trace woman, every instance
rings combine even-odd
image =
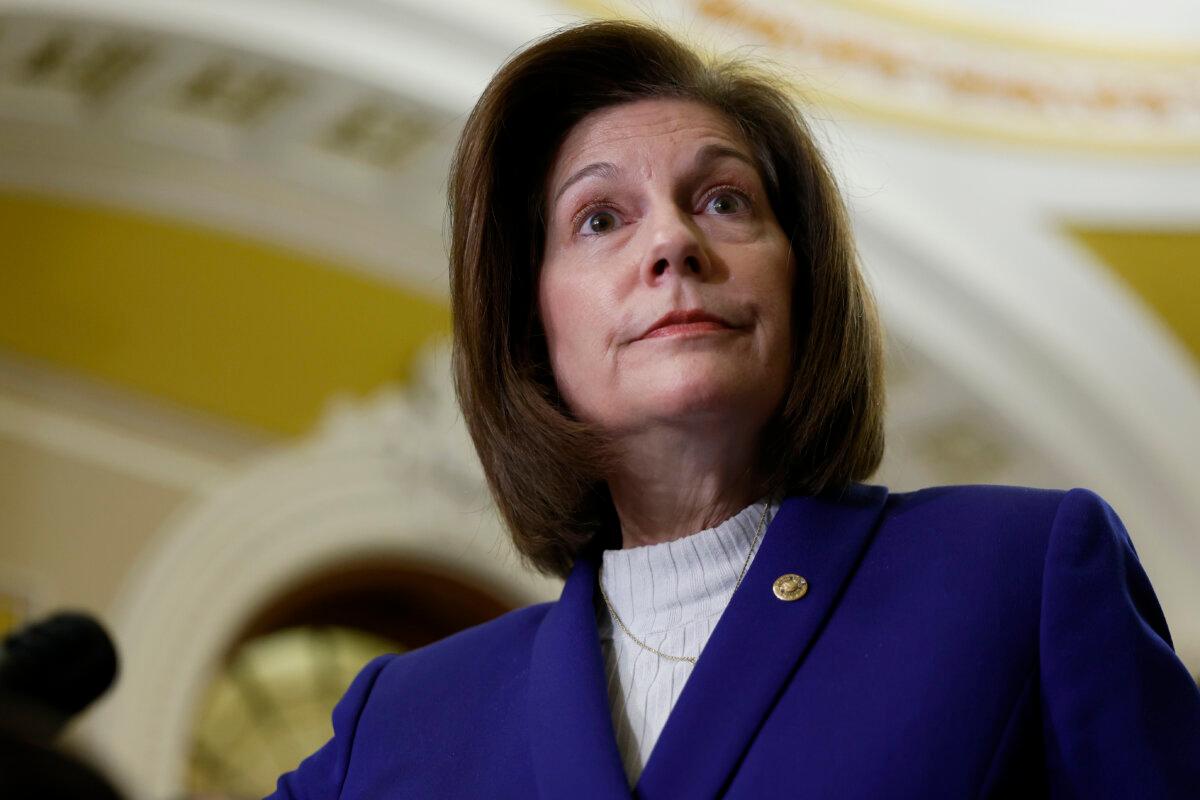
[[[862,484],[880,461],[882,388],[879,328],[834,182],[787,97],[770,82],[731,65],[708,65],[664,33],[628,23],[595,23],[560,32],[519,53],[496,74],[465,125],[451,180],[455,369],[460,402],[497,503],[521,553],[538,569],[567,577],[559,601],[523,609],[420,650],[374,661],[360,674],[334,713],[334,739],[279,783],[279,798],[506,797],[766,797],[1182,797],[1200,787],[1200,694],[1172,650],[1167,626],[1127,535],[1112,510],[1095,494],[996,487],[948,487],[900,495]]]

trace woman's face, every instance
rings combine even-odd
[[[694,101],[655,98],[600,109],[584,118],[570,131],[557,154],[546,183],[546,244],[537,298],[559,393],[576,415],[612,434],[634,433],[653,425],[735,424],[739,428],[760,429],[780,402],[789,377],[791,293],[794,266],[788,241],[772,211],[749,148],[722,114]]]

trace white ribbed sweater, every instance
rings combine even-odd
[[[607,595],[626,626],[644,642],[668,654],[697,656],[702,650],[731,597],[763,511],[763,501],[747,507],[720,525],[671,542],[628,549],[604,551],[602,578]],[[598,625],[605,662],[609,701],[618,747],[630,786],[634,786],[694,665],[663,659],[633,643],[617,626],[601,600],[598,610]],[[764,534],[777,508],[772,505],[764,523]]]

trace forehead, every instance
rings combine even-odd
[[[550,178],[560,177],[574,167],[598,160],[619,162],[624,158],[637,158],[651,155],[664,156],[676,151],[688,156],[703,144],[722,143],[742,151],[749,158],[752,154],[731,121],[723,113],[696,101],[672,98],[650,98],[602,108],[587,115],[569,131],[557,153]]]

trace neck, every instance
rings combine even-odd
[[[622,457],[608,484],[621,528],[622,546],[628,548],[671,541],[717,525],[760,498],[763,488],[757,468],[757,442],[751,437],[738,436],[723,440],[696,436],[694,432],[657,430],[642,433],[621,442]]]

